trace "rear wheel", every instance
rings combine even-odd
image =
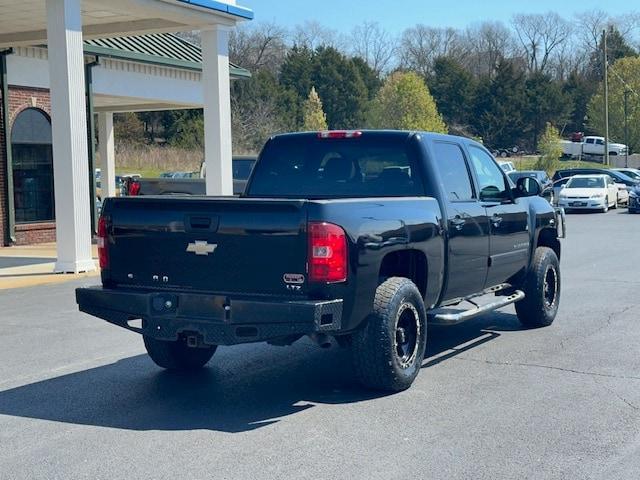
[[[616,199],[612,207],[610,208],[615,209],[617,209],[618,206],[620,201],[619,196],[620,195],[616,195]]]
[[[531,268],[526,277],[523,290],[525,294],[525,298],[515,304],[517,314],[520,321],[524,326],[532,328],[548,326],[552,324],[556,316],[559,306],[561,282],[559,264],[556,253],[548,247],[537,247]]]
[[[422,297],[416,285],[407,278],[393,277],[387,280],[376,289],[373,312],[368,318],[364,326],[352,335],[352,354],[355,373],[361,384],[370,388],[389,391],[400,391],[409,388],[419,373],[425,353],[427,333],[426,312]]]
[[[171,370],[193,370],[201,368],[211,359],[215,352],[217,347],[213,346],[198,347],[196,348],[187,346],[186,338],[181,338],[176,341],[168,341],[158,340],[147,336],[143,336],[145,348],[153,361],[160,367]]]

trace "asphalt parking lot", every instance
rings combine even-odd
[[[187,376],[162,372],[144,354],[141,338],[76,311],[72,289],[95,280],[0,292],[0,479],[190,478],[195,479],[441,478],[482,479],[636,479],[640,468],[640,325],[638,318],[640,282],[640,218],[615,209],[607,214],[569,214],[568,236],[563,245],[561,310],[552,328],[522,330],[512,308],[453,327],[431,328],[424,369],[411,390],[386,397],[363,391],[353,383],[347,352],[336,348],[321,350],[305,340],[285,349],[264,345],[221,348],[205,371]]]

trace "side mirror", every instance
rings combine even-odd
[[[560,187],[560,189],[564,189],[566,186],[566,184],[562,184]]]
[[[528,197],[537,196],[542,193],[542,189],[541,185],[536,178],[532,177],[522,177],[517,180],[516,185],[516,196],[521,197]]]

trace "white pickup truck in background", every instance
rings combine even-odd
[[[567,140],[561,140],[561,143],[564,157],[577,158],[581,156],[604,156],[605,151],[604,144],[605,146],[604,137],[594,136],[585,136],[582,142],[571,141]],[[609,156],[624,155],[627,153],[628,148],[626,145],[618,143],[611,142],[608,144]]]

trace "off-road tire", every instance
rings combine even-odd
[[[420,371],[425,352],[427,333],[427,318],[423,299],[416,285],[410,279],[399,277],[391,277],[377,287],[372,312],[362,327],[352,335],[352,355],[355,374],[360,383],[367,388],[396,392],[409,388]]]
[[[524,283],[523,290],[525,294],[525,298],[515,304],[518,319],[526,327],[531,328],[544,327],[552,324],[556,316],[559,306],[561,287],[561,281],[559,263],[556,253],[548,247],[539,247],[535,249],[533,261]]]
[[[203,367],[211,359],[215,352],[217,347],[213,346],[200,347],[196,348],[188,347],[185,339],[181,338],[176,341],[164,341],[155,339],[147,336],[143,336],[144,344],[148,354],[157,365],[163,368],[171,370],[195,370]]]

